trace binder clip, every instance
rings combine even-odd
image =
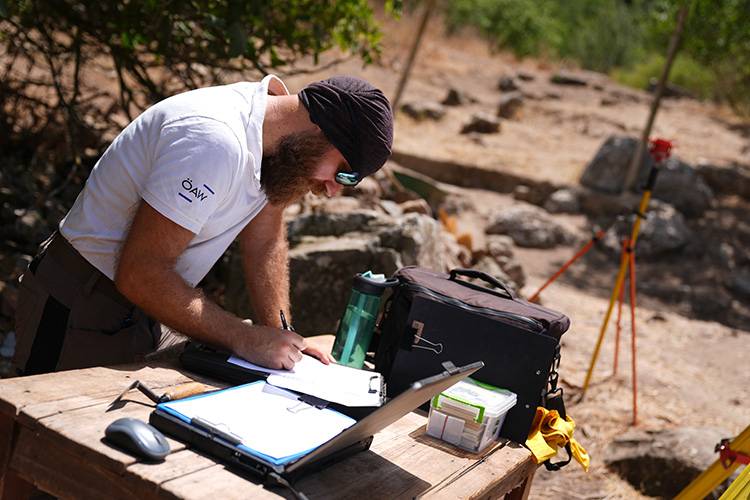
[[[414,336],[414,340],[411,347],[415,348],[422,349],[431,351],[437,354],[441,354],[443,351],[443,343],[434,343],[423,337],[424,323],[419,321],[414,320],[412,323],[412,327],[416,332]],[[419,346],[420,342],[426,345],[420,345]]]

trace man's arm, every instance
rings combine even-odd
[[[283,310],[288,321],[291,322],[289,287],[288,245],[286,235],[286,226],[283,219],[283,208],[268,203],[261,211],[243,230],[240,235],[240,241],[246,285],[256,321],[261,324],[281,327],[279,311]],[[307,339],[307,347],[305,353],[317,358],[326,364],[334,360],[331,356],[326,339],[313,337]]]
[[[300,351],[305,349],[306,345],[304,338],[291,332],[283,332],[275,328],[264,326],[250,326],[206,298],[200,290],[191,287],[175,272],[175,264],[195,235],[162,215],[145,202],[141,202],[123,246],[116,271],[115,284],[122,294],[156,320],[195,339],[223,347],[255,363],[272,368],[292,368],[295,362],[301,359]]]
[[[283,310],[287,318],[291,322],[289,286],[288,249],[285,225],[283,219],[283,208],[268,203],[248,224],[240,234],[240,242],[245,280],[255,321],[263,325],[281,327],[279,311]]]

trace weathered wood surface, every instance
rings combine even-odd
[[[223,466],[171,439],[172,452],[162,464],[146,464],[102,442],[105,427],[118,418],[126,416],[147,420],[152,409],[151,402],[137,390],[127,393],[123,407],[107,412],[110,402],[134,380],[138,379],[157,392],[194,379],[218,388],[216,383],[166,366],[130,367],[94,368],[0,381],[0,489],[3,484],[3,475],[16,481],[14,474],[61,498],[133,498],[277,498],[289,495],[284,489],[267,489],[228,470]],[[501,444],[483,457],[462,452],[424,435],[425,417],[413,412],[377,434],[370,450],[358,454],[298,481],[295,485],[311,498],[410,498],[420,496],[440,498],[473,498],[501,496],[521,484],[535,469],[528,450],[511,444]],[[15,424],[16,439],[12,438]]]

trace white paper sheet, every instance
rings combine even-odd
[[[329,409],[317,409],[297,400],[297,395],[262,382],[258,382],[197,397],[165,403],[165,406],[189,419],[198,417],[224,432],[237,436],[247,448],[283,463],[315,449],[354,424],[356,420]]]
[[[326,365],[311,356],[303,355],[302,360],[295,364],[293,370],[275,370],[256,365],[238,357],[233,356],[228,359],[230,363],[250,369],[270,374],[266,382],[270,384],[307,394],[329,401],[353,407],[368,406],[380,406],[382,402],[381,392],[382,382],[382,376],[376,372],[361,370],[333,363]]]

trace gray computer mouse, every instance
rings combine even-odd
[[[134,418],[120,418],[109,425],[105,430],[105,441],[135,456],[149,460],[158,461],[163,460],[170,451],[170,446],[163,434],[150,424]]]

